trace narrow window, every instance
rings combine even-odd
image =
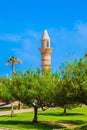
[[[47,40],[46,45],[46,47],[49,47],[49,42]]]

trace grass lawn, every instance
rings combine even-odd
[[[44,111],[39,111],[38,114],[38,120],[41,121],[37,124],[32,124],[31,122],[33,118],[33,112],[27,113],[16,114],[15,117],[10,117],[9,115],[0,117],[0,127],[2,128],[4,127],[9,128],[13,128],[17,130],[54,130],[52,129],[57,130],[55,129],[60,130],[60,126],[59,128],[56,124],[66,124],[70,125],[68,124],[77,125],[75,126],[80,125],[86,123],[87,123],[87,107],[85,106],[81,107],[75,108],[71,110],[68,110],[67,112],[67,116],[64,116],[62,115],[63,109],[52,109]],[[66,129],[69,130],[71,129]]]

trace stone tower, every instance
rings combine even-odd
[[[41,43],[42,42],[41,48],[39,48],[40,52],[41,52],[41,56],[42,68],[42,72],[45,70],[49,69],[50,67],[51,69],[51,54],[53,49],[50,47],[50,38],[48,34],[47,30],[44,30],[44,34],[43,32]]]

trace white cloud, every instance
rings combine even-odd
[[[27,30],[26,32],[27,36],[37,40],[40,39],[41,39],[41,32],[36,32],[33,30]]]
[[[4,41],[15,42],[19,42],[21,40],[21,36],[13,34],[2,34],[4,35],[0,35],[0,40]]]
[[[60,46],[64,47],[68,49],[70,49],[71,46],[72,50],[74,48],[78,49],[79,48],[83,49],[87,48],[87,23],[82,23],[84,24],[80,23],[78,24],[77,24],[71,29],[73,30],[68,30],[64,28],[61,29],[61,28],[57,30],[58,29],[50,29],[49,31],[51,35],[52,41],[53,46],[60,47]]]
[[[55,29],[56,28],[52,29],[54,28],[49,29],[49,33],[51,38],[51,45],[54,49],[53,48],[52,58],[52,62],[53,68],[57,68],[57,65],[59,65],[63,62],[68,60],[69,61],[73,60],[75,58],[83,57],[86,49],[87,49],[87,23],[79,23],[75,25],[74,26],[73,28],[69,30],[65,28]]]
[[[22,34],[21,43],[21,47],[19,48],[13,48],[12,51],[14,51],[15,55],[16,55],[23,61],[23,65],[27,64],[28,68],[30,64],[33,68],[34,66],[35,68],[35,64],[38,64],[36,66],[39,67],[40,67],[40,60],[39,56],[40,58],[40,53],[38,49],[41,45],[40,40],[40,34],[39,36],[40,32],[36,32],[31,30],[32,31],[26,31],[24,32],[26,33]]]
[[[84,36],[86,36],[87,38],[87,23],[78,23],[80,24],[76,24],[75,28],[76,28],[78,34]]]
[[[48,29],[48,31],[51,41],[51,46],[54,48],[52,54],[52,64],[54,69],[57,69],[60,64],[66,60],[69,60],[69,57],[72,61],[73,57],[79,57],[83,56],[85,51],[87,48],[87,23],[79,23],[75,25],[74,26],[71,30],[69,30],[65,28],[56,29],[54,28]],[[26,30],[26,31],[19,35],[7,34],[0,36],[0,40],[10,41],[16,43],[14,42],[19,42],[21,43],[19,47],[17,46],[16,48],[16,46],[12,49],[12,53],[13,51],[15,55],[23,61],[23,66],[27,66],[31,65],[33,67],[40,67],[41,62],[40,55],[41,55],[38,49],[39,48],[41,47],[41,36],[43,32],[37,32],[33,30]]]

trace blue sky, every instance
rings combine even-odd
[[[87,49],[87,0],[43,0],[45,1],[39,0],[2,0],[4,1],[0,1],[0,75],[6,75],[10,76],[11,74],[11,65],[5,66],[5,62],[10,58],[8,57],[14,56],[22,60],[23,63],[20,65],[15,65],[15,71],[19,70],[24,71],[31,67],[31,68],[36,69],[37,67],[41,67],[41,57],[40,53],[38,49],[39,48],[41,47],[41,37],[44,30],[45,29],[47,29],[51,40],[51,44],[52,48],[54,48],[52,55],[52,65],[53,71],[58,70],[58,69],[62,62],[66,61],[70,61],[75,57],[77,58],[82,57]]]

